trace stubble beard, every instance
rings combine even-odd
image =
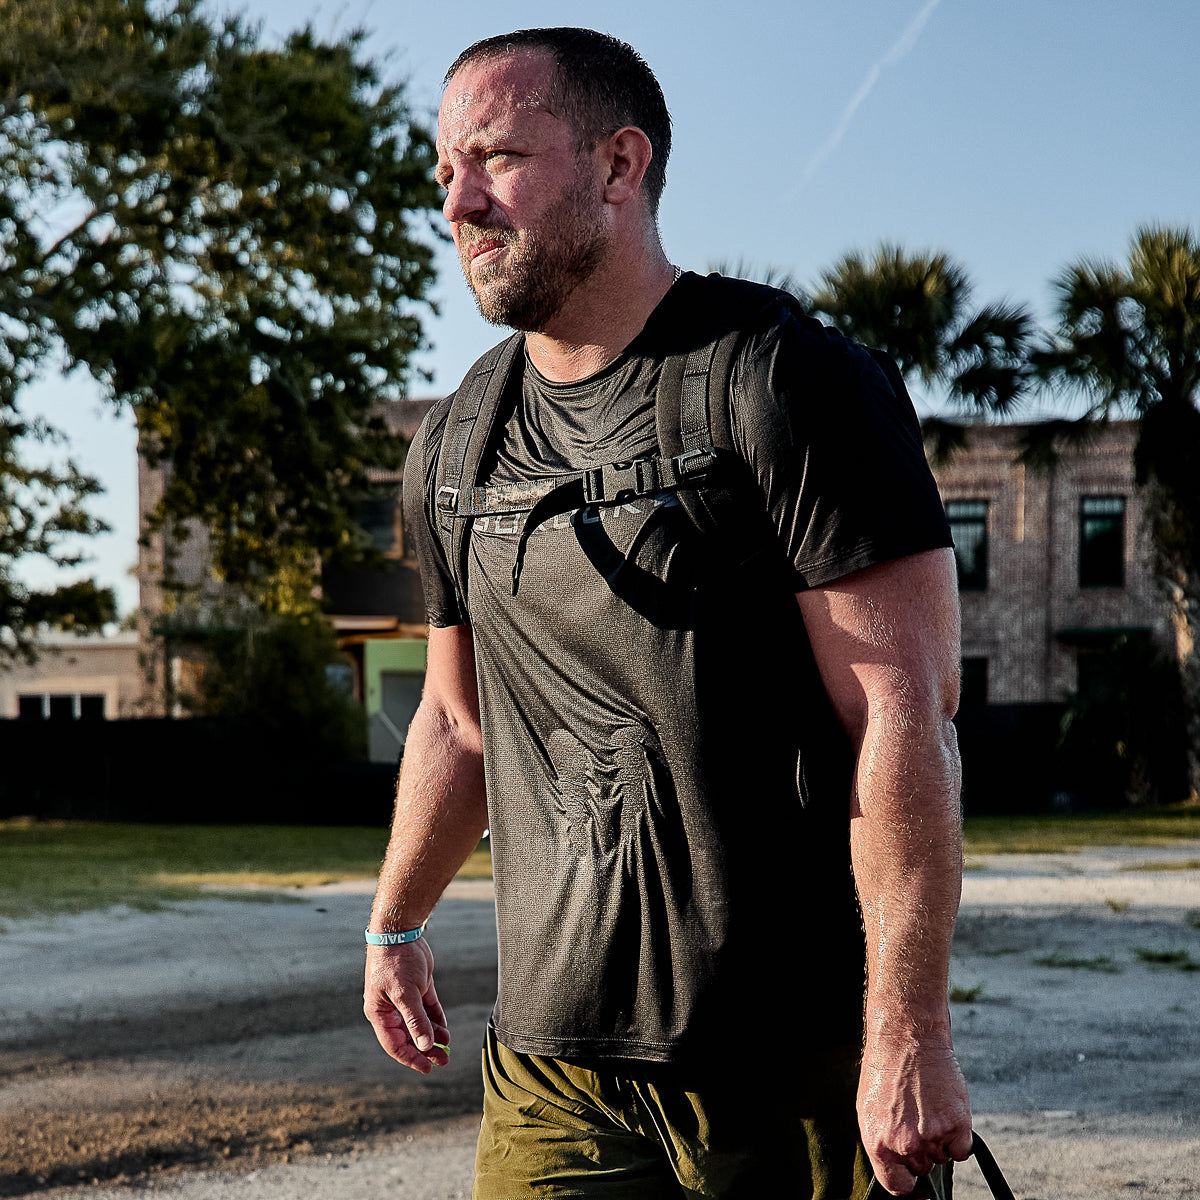
[[[591,202],[586,179],[582,178],[542,215],[538,228],[527,228],[521,231],[464,225],[459,230],[463,269],[482,316],[489,322],[525,332],[542,331],[559,312],[573,291],[593,274],[604,257],[605,243],[602,225],[589,206]],[[473,273],[465,251],[483,235],[501,241],[507,250],[498,262],[481,265]]]

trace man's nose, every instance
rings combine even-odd
[[[465,166],[460,170],[456,171],[446,190],[447,194],[443,203],[443,214],[450,223],[457,224],[466,221],[481,223],[479,218],[486,214],[490,203],[479,172],[470,166]]]

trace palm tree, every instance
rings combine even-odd
[[[1058,332],[1034,356],[1035,367],[1047,380],[1086,394],[1090,406],[1078,425],[1106,420],[1113,415],[1133,415],[1141,421],[1135,452],[1136,477],[1144,492],[1155,570],[1171,604],[1176,653],[1187,707],[1189,768],[1193,793],[1200,793],[1200,526],[1200,256],[1200,241],[1192,230],[1150,226],[1136,231],[1127,266],[1083,258],[1067,267],[1056,280]]]
[[[971,305],[972,286],[963,267],[943,253],[910,253],[896,245],[883,243],[869,259],[857,251],[845,255],[821,275],[817,288],[801,296],[809,309],[854,339],[887,351],[895,359],[906,378],[943,386],[951,405],[976,417],[1009,414],[1025,395],[1031,379],[1028,355],[1035,327],[1030,312],[1017,304],[993,303],[974,310]],[[935,418],[925,424],[943,452],[962,440],[961,427]]]

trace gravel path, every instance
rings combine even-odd
[[[130,1185],[180,1200],[441,1200],[469,1196],[479,1093],[477,1052],[494,988],[495,950],[489,885],[455,884],[431,926],[443,999],[449,999],[455,1050],[451,1067],[424,1081],[395,1067],[375,1046],[359,1010],[360,939],[372,888],[366,883],[292,892],[287,904],[203,899],[157,914],[109,913],[11,925],[0,933],[0,1196],[35,1195],[63,1200],[126,1200]],[[976,1119],[1022,1200],[1081,1200],[1107,1196],[1162,1200],[1200,1196],[1200,842],[1152,849],[1106,849],[1066,855],[993,857],[968,869],[952,972],[956,1042],[971,1091]],[[957,1200],[985,1196],[973,1166],[960,1168]]]

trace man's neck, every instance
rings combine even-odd
[[[640,333],[650,315],[674,282],[677,274],[659,247],[656,254],[616,261],[616,270],[601,269],[569,297],[567,303],[545,330],[527,334],[526,343],[531,362],[544,377],[555,382],[574,382],[589,377],[614,360]]]

